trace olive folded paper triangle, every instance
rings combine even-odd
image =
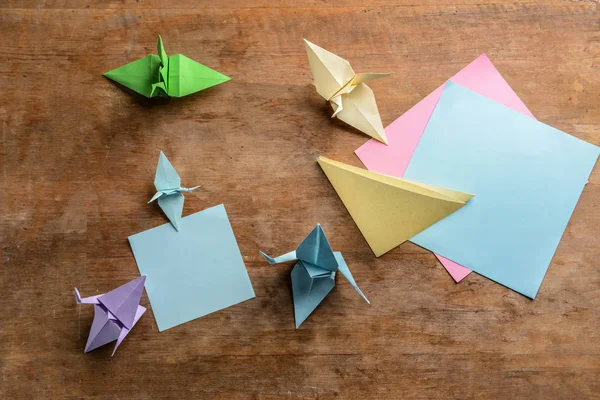
[[[463,207],[475,195],[377,173],[349,165],[319,156],[317,161],[321,167],[375,255],[379,257],[435,223]]]

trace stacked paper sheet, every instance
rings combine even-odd
[[[159,331],[163,331],[192,320],[256,297],[254,292],[224,206],[221,204],[185,217],[180,220],[180,231],[175,230],[171,224],[165,224],[128,237],[130,244],[141,274],[147,275],[146,288]]]
[[[370,170],[475,194],[474,198],[463,208],[413,237],[411,241],[437,253],[444,265],[457,281],[473,270],[529,297],[535,297],[562,235],[599,154],[599,148],[535,120],[486,57],[482,56],[400,118],[386,129],[389,147],[371,141],[355,152]]]

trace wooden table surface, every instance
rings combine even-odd
[[[234,2],[179,0],[97,1],[5,0],[0,6],[1,147],[0,210],[0,397],[8,399],[85,398],[279,399],[480,399],[579,399],[600,397],[600,166],[596,166],[552,262],[537,298],[533,301],[475,274],[456,285],[431,253],[407,242],[376,260],[315,160],[318,154],[360,166],[353,152],[367,137],[329,117],[330,109],[314,90],[302,39],[306,38],[350,60],[357,71],[395,71],[394,76],[372,83],[385,126],[484,51],[539,120],[600,146],[600,5],[597,0],[543,1],[462,0],[459,4],[430,0],[341,0],[337,1],[245,0]],[[224,202],[257,295],[254,299],[159,334],[152,312],[146,314],[111,359],[112,345],[84,355],[83,350],[93,315],[93,307],[75,305],[74,285],[87,295],[103,293],[140,275],[126,237],[166,222],[158,206],[145,204],[154,192],[153,179],[158,153],[162,148],[187,184],[203,186],[186,197],[184,216]],[[322,224],[335,250],[342,251],[358,283],[373,304],[367,305],[343,279],[300,329],[294,330],[289,264],[270,266],[259,256],[259,249],[275,255],[293,249],[317,222]],[[187,98],[148,102],[102,77],[102,73],[154,52],[158,32],[170,54],[184,54],[231,77],[231,81]],[[144,293],[141,305],[150,306]]]

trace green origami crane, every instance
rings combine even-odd
[[[183,55],[179,54],[168,57],[164,49],[161,38],[159,34],[157,47],[158,55],[152,54],[113,70],[104,74],[108,78],[146,97],[150,98],[159,96],[164,97],[182,97],[194,93],[230,80],[230,78]]]

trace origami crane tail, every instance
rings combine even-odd
[[[363,293],[358,286],[355,281],[345,261],[340,253],[336,252],[335,254],[339,264],[339,270],[350,283],[351,285],[366,302],[370,305],[370,302]]]
[[[334,112],[331,117],[332,118],[336,117],[338,113],[340,113],[343,109],[343,105],[342,98],[341,94],[330,99],[330,105],[331,103],[333,110],[334,108]]]
[[[266,259],[268,263],[272,265],[285,262],[298,260],[297,259],[296,252],[296,250],[290,252],[275,258],[273,258],[265,254],[264,252],[260,251],[260,254]]]
[[[156,200],[164,194],[161,192],[157,192],[151,199],[147,204],[148,204]]]
[[[167,85],[168,95],[174,97],[182,97],[220,84],[230,80],[230,78],[181,54],[176,54],[169,57],[169,75]]]
[[[355,76],[353,84],[355,86],[365,82],[374,80],[386,77],[392,74],[393,73],[360,73]]]

